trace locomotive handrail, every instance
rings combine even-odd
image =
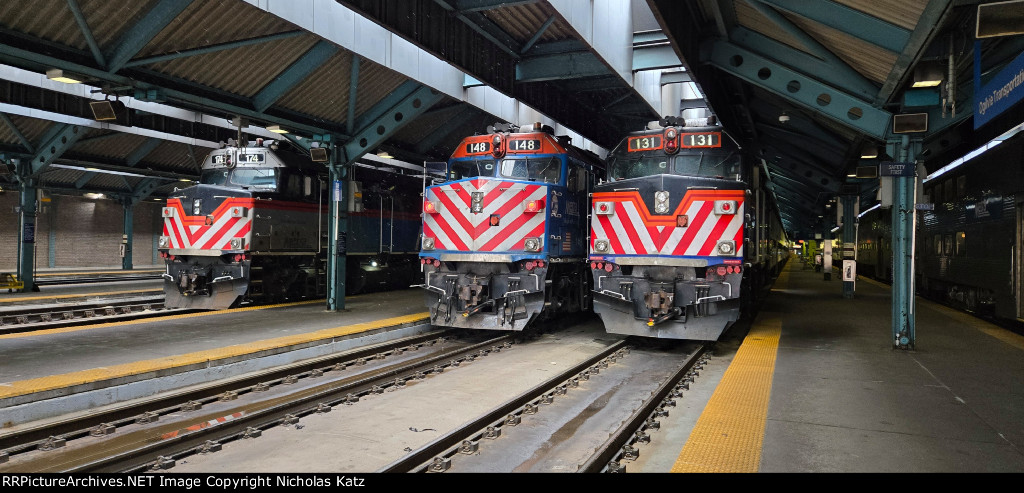
[[[601,289],[600,291],[596,290],[593,291],[596,292],[610,296],[615,296],[624,301],[629,301],[625,296],[620,293],[614,292],[609,290]]]

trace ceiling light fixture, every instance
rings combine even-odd
[[[872,159],[878,157],[878,152],[877,147],[873,144],[869,143],[862,146],[860,158],[865,159]]]
[[[387,151],[382,150],[377,153],[377,157],[388,159],[393,159],[394,157],[390,155]]]
[[[933,61],[922,61],[914,68],[913,83],[912,87],[916,88],[925,87],[932,87],[937,86],[943,81],[943,68],[940,63]]]
[[[69,84],[77,84],[82,82],[83,77],[66,73],[62,69],[50,69],[45,72],[48,79]]]
[[[285,134],[289,133],[288,131],[282,128],[278,125],[272,125],[265,128],[269,131],[275,133],[281,134]]]

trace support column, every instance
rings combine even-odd
[[[855,273],[856,265],[857,224],[856,207],[860,197],[853,195],[840,196],[843,209],[843,231],[842,235],[843,249],[842,260],[841,264],[845,264],[849,261],[853,262]],[[855,287],[855,283],[853,279],[848,280],[847,269],[846,265],[842,265],[843,291],[843,298],[850,299],[854,298]],[[848,247],[852,245],[852,249]]]
[[[893,264],[892,305],[892,335],[893,347],[897,349],[913,350],[916,343],[915,324],[914,251],[916,176],[893,176],[892,209],[892,260]],[[921,140],[904,135],[898,140],[890,141],[890,155],[898,155],[901,163],[913,163],[921,145]]]
[[[48,208],[48,268],[56,268],[56,252],[57,230],[57,220],[58,216],[57,211],[57,205],[59,200],[58,196],[51,196]]]
[[[19,217],[18,268],[17,272],[19,280],[24,283],[24,291],[37,291],[34,281],[34,259],[35,234],[37,207],[37,182],[35,178],[27,178],[23,174],[19,184],[20,199],[19,206]],[[20,166],[27,167],[29,163],[21,162]]]
[[[331,188],[331,199],[329,207],[328,225],[329,245],[327,272],[327,308],[331,311],[345,310],[345,296],[347,236],[348,227],[347,206],[348,184],[346,168],[340,164],[340,147],[332,145],[331,161],[329,165]]]
[[[121,200],[123,207],[123,234],[121,243],[122,265],[122,270],[129,270],[133,269],[132,245],[133,243],[133,213],[135,204],[135,200],[129,197],[126,197]]]

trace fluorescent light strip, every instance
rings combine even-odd
[[[869,212],[880,207],[882,205],[879,203],[868,209],[862,212],[858,215],[858,218],[860,218],[867,214]]]
[[[116,171],[90,167],[89,168],[76,166],[57,164],[51,164],[50,168],[58,168],[74,170],[87,172],[109,174],[145,178],[152,178],[171,179],[164,177],[154,177],[147,175]]]
[[[924,183],[936,178],[974,158],[980,155],[1016,134],[1024,130],[1024,123],[1021,123],[979,148],[966,154],[962,157],[955,160],[931,174],[921,182]]]

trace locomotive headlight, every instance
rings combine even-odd
[[[540,251],[541,243],[539,238],[526,238],[524,244],[525,250],[535,252]]]
[[[193,215],[200,215],[202,206],[202,199],[198,198],[197,198],[193,200],[193,204],[192,211]]]
[[[232,238],[229,243],[232,250],[238,250],[242,249],[242,243],[243,239],[241,238]]]
[[[433,250],[435,245],[435,241],[434,238],[428,237],[423,237],[422,244],[422,248],[425,250]]]
[[[669,200],[670,196],[668,191],[657,191],[655,194],[655,212],[659,214],[663,214],[668,213],[669,209]]]
[[[167,236],[160,236],[158,242],[158,248],[168,248],[170,244],[170,238]]]
[[[735,245],[733,241],[720,241],[717,246],[718,250],[721,255],[735,255]]]
[[[606,240],[600,239],[595,241],[594,246],[595,251],[603,253],[609,251],[609,242]]]

